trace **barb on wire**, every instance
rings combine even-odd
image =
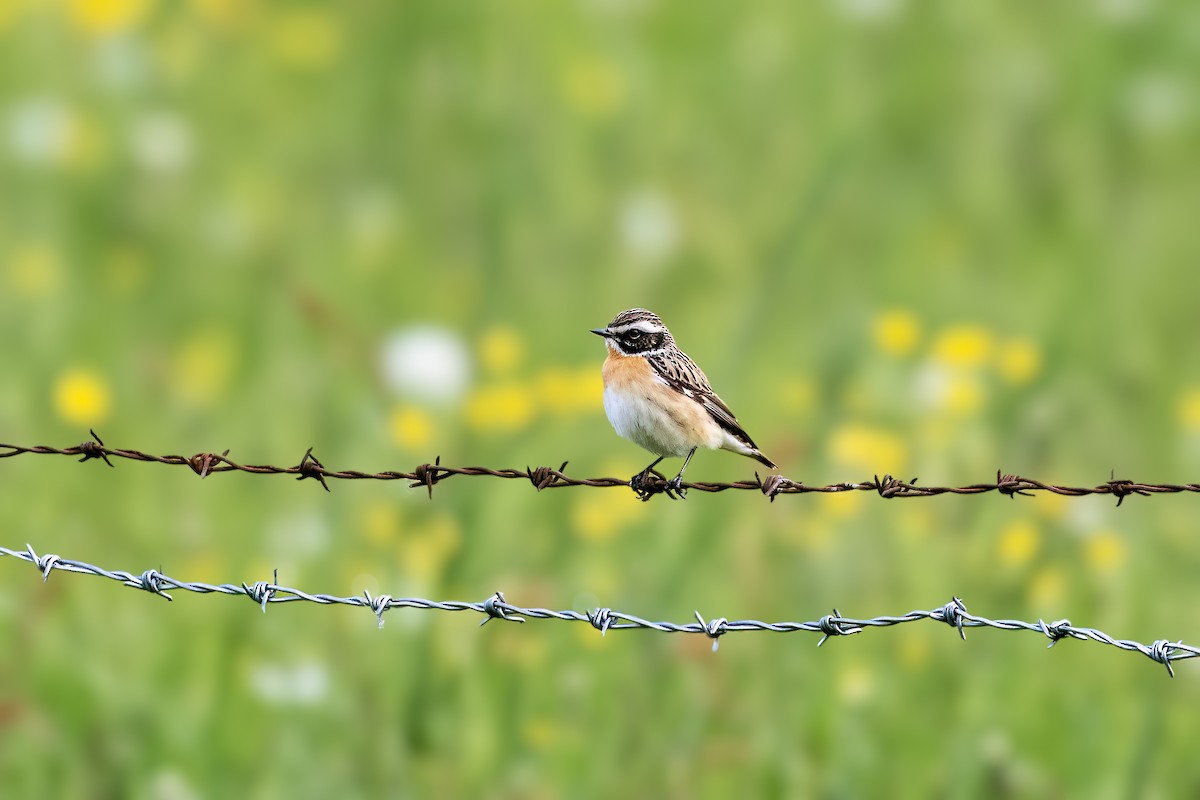
[[[152,569],[137,575],[126,571],[105,569],[85,562],[52,555],[38,556],[29,544],[24,551],[0,547],[0,556],[9,556],[32,564],[47,581],[52,571],[96,575],[173,601],[169,590],[248,597],[265,613],[269,604],[293,602],[362,607],[370,610],[382,629],[386,610],[403,608],[444,611],[472,611],[482,615],[481,626],[494,620],[522,623],[532,620],[551,620],[588,623],[603,635],[612,630],[644,629],[665,633],[701,634],[712,640],[714,652],[721,637],[732,632],[820,633],[819,647],[831,637],[860,634],[869,628],[883,628],[923,620],[938,621],[953,627],[964,640],[967,628],[989,627],[996,630],[1037,632],[1049,639],[1048,648],[1065,638],[1092,641],[1143,655],[1164,666],[1171,677],[1175,676],[1172,662],[1200,656],[1200,647],[1159,639],[1149,645],[1113,637],[1096,629],[1076,626],[1064,619],[1048,623],[1003,619],[994,620],[968,612],[963,601],[956,597],[944,605],[930,610],[916,610],[900,615],[859,619],[843,616],[838,610],[809,622],[765,622],[757,620],[731,620],[721,617],[706,620],[697,610],[695,622],[683,623],[650,620],[604,607],[586,612],[522,607],[509,603],[499,590],[482,602],[442,601],[385,595],[338,596],[312,593],[278,584],[277,571],[270,582],[212,584],[183,581]]]
[[[613,477],[578,478],[566,474],[567,461],[556,469],[547,466],[497,469],[478,466],[456,467],[442,465],[440,456],[432,463],[419,464],[410,472],[392,470],[377,472],[329,469],[308,448],[295,466],[284,466],[240,463],[230,458],[228,448],[221,453],[203,452],[192,456],[151,454],[137,450],[109,447],[92,431],[92,440],[65,448],[0,444],[0,459],[32,454],[78,456],[80,462],[101,459],[112,468],[114,459],[188,467],[203,479],[215,473],[235,472],[254,475],[294,475],[298,480],[313,479],[329,492],[329,480],[407,481],[410,488],[425,488],[431,498],[435,484],[457,476],[478,476],[529,481],[537,490],[584,486],[596,488],[631,487],[631,480]],[[1094,486],[1059,485],[997,471],[995,480],[958,486],[919,486],[917,478],[905,481],[889,475],[874,476],[869,480],[813,486],[775,474],[731,482],[684,482],[681,489],[709,493],[731,490],[757,490],[773,502],[777,495],[858,491],[873,492],[886,499],[945,495],[974,495],[996,493],[1012,498],[1044,492],[1065,496],[1106,495],[1116,498],[1118,507],[1128,495],[1148,496],[1156,494],[1200,493],[1200,483],[1146,483],[1114,478]],[[635,491],[644,500],[661,493],[673,499],[680,495],[659,475],[652,473],[640,479]]]

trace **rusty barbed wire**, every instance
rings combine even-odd
[[[1093,628],[1075,626],[1067,619],[1031,622],[1007,619],[992,619],[969,613],[963,601],[956,597],[944,605],[928,610],[914,610],[902,615],[859,618],[845,617],[837,610],[811,622],[765,622],[751,619],[731,620],[721,617],[706,619],[697,610],[695,622],[681,623],[654,621],[608,608],[599,608],[586,612],[523,607],[509,603],[501,591],[480,602],[433,600],[385,595],[338,596],[308,592],[279,584],[277,570],[270,581],[215,584],[183,581],[153,569],[137,574],[120,570],[109,570],[88,563],[51,554],[38,556],[29,544],[24,551],[0,547],[0,556],[9,556],[33,565],[47,582],[52,571],[99,576],[171,601],[170,590],[248,597],[265,612],[269,604],[295,602],[368,608],[377,618],[378,627],[383,628],[385,611],[401,608],[454,612],[469,611],[484,615],[481,626],[493,620],[522,623],[532,620],[552,620],[590,624],[603,635],[612,630],[646,629],[664,633],[702,634],[711,639],[716,652],[720,637],[732,632],[821,633],[818,647],[832,637],[859,634],[870,628],[883,628],[923,620],[938,621],[955,628],[964,641],[966,629],[984,627],[1006,631],[1038,632],[1049,639],[1048,648],[1065,639],[1088,640],[1142,655],[1165,666],[1169,676],[1174,677],[1173,662],[1200,656],[1200,647],[1159,639],[1148,645],[1114,637]]]
[[[229,457],[230,450],[198,453],[192,456],[156,455],[136,450],[106,446],[93,430],[92,439],[71,447],[29,446],[0,443],[0,459],[30,454],[80,456],[79,461],[102,460],[112,468],[114,459],[187,467],[202,478],[218,473],[231,472],[258,475],[294,475],[298,480],[313,479],[330,492],[329,480],[409,481],[409,488],[425,488],[431,498],[434,485],[456,476],[482,476],[506,479],[527,480],[538,490],[567,487],[631,487],[643,501],[662,493],[674,499],[683,495],[672,490],[664,476],[655,470],[639,481],[612,477],[582,478],[566,475],[566,460],[556,469],[548,466],[498,469],[478,466],[458,467],[442,465],[440,456],[432,463],[419,464],[410,472],[393,470],[377,472],[329,469],[308,449],[294,466],[238,463]],[[773,502],[777,495],[857,491],[873,492],[884,498],[930,497],[947,494],[970,495],[997,493],[1012,498],[1046,492],[1064,496],[1107,495],[1115,498],[1119,507],[1126,497],[1200,492],[1200,483],[1148,483],[1114,478],[1094,486],[1058,485],[997,470],[996,480],[957,486],[923,486],[916,477],[906,481],[889,475],[856,482],[811,485],[776,474],[733,482],[684,482],[681,489],[709,493],[731,490],[757,490]]]

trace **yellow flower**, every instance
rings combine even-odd
[[[890,356],[904,356],[910,354],[916,346],[920,337],[920,326],[918,320],[911,312],[900,309],[891,309],[878,314],[873,324],[873,338],[876,345],[881,351]]]
[[[494,373],[501,374],[509,372],[518,365],[522,357],[522,344],[518,336],[512,329],[504,327],[497,327],[486,331],[481,339],[479,347],[481,363],[485,370]]]
[[[518,430],[526,426],[532,420],[534,409],[533,397],[528,387],[517,383],[507,383],[483,387],[475,391],[468,399],[466,407],[466,421],[474,429],[508,432]]]
[[[570,370],[558,368],[549,368],[539,373],[535,379],[536,395],[544,406],[553,413],[564,414],[596,410],[602,406],[603,386],[600,370],[591,365],[585,368]]]
[[[173,386],[182,402],[195,407],[211,407],[226,393],[233,370],[235,345],[229,333],[214,327],[193,332],[175,354],[173,370]]]
[[[110,392],[107,384],[97,373],[84,369],[72,369],[62,374],[55,383],[53,395],[55,408],[60,417],[71,424],[81,426],[91,426],[100,423],[107,417],[110,407]]]
[[[1200,433],[1200,387],[1191,387],[1182,394],[1177,403],[1177,418],[1181,426],[1189,433]]]
[[[1123,564],[1126,556],[1126,549],[1123,541],[1115,532],[1106,530],[1089,537],[1085,545],[1085,558],[1089,566],[1096,572],[1111,572]]]
[[[859,423],[849,423],[839,427],[829,440],[828,451],[830,459],[841,466],[869,474],[896,473],[906,465],[907,453],[903,441],[897,436],[883,429]]]
[[[626,80],[616,65],[606,60],[594,59],[579,59],[566,68],[563,78],[563,90],[569,105],[585,116],[600,118],[609,117],[623,105],[627,94]]]
[[[971,325],[960,325],[946,328],[938,334],[933,344],[933,354],[936,360],[947,365],[957,367],[974,367],[982,365],[990,356],[993,348],[992,336],[985,328]]]
[[[1037,347],[1030,341],[1023,339],[1013,339],[1002,344],[997,355],[997,365],[1000,376],[1009,383],[1016,384],[1024,384],[1037,375],[1041,366],[1041,354]]]
[[[399,446],[411,451],[423,450],[429,446],[433,439],[434,424],[429,414],[418,408],[406,406],[401,406],[393,410],[389,418],[389,431],[394,442]]]
[[[68,7],[70,21],[85,34],[96,36],[110,35],[125,31],[139,24],[147,15],[150,5],[148,0],[70,0]]]
[[[15,295],[25,298],[43,297],[51,294],[60,287],[62,271],[58,253],[47,245],[39,243],[31,243],[17,250],[9,256],[5,276],[8,284]]]
[[[998,547],[1000,561],[1005,565],[1011,567],[1020,567],[1025,565],[1037,552],[1039,545],[1039,538],[1038,531],[1032,523],[1023,519],[1017,519],[1008,524],[1001,533]]]
[[[271,46],[277,57],[286,65],[303,68],[318,69],[328,66],[340,55],[343,42],[342,31],[335,17],[323,10],[312,8],[287,11],[280,16],[271,33]]]

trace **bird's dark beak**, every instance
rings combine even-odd
[[[607,328],[601,328],[597,329],[591,329],[591,332],[599,336],[606,338],[610,338],[612,335]]]

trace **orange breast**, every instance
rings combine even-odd
[[[628,391],[635,388],[647,389],[654,384],[648,383],[654,379],[653,369],[645,358],[638,356],[626,356],[614,353],[610,351],[603,365],[602,374],[605,387],[620,391]]]

